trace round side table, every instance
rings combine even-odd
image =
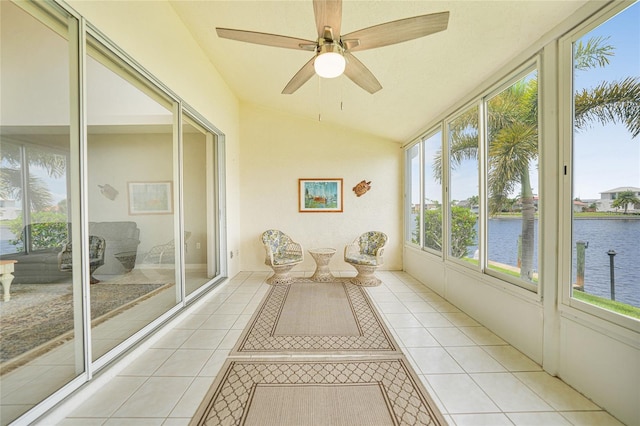
[[[334,281],[335,277],[331,273],[328,265],[332,256],[336,253],[336,249],[330,248],[315,248],[308,250],[311,255],[315,261],[317,266],[315,271],[311,278],[312,281],[321,282],[327,282]]]

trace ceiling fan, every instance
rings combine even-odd
[[[219,37],[256,44],[316,52],[314,56],[296,73],[283,90],[281,94],[292,94],[311,78],[316,72],[320,77],[329,78],[337,77],[343,73],[356,84],[372,95],[383,87],[367,67],[351,53],[354,52],[386,46],[426,36],[447,29],[449,12],[444,12],[417,16],[384,23],[349,33],[344,35],[340,35],[342,15],[342,0],[313,0],[314,13],[318,36],[316,41],[302,39],[273,34],[225,28],[215,28]]]

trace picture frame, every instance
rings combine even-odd
[[[300,178],[298,181],[298,198],[299,212],[310,213],[324,212],[329,213],[338,213],[343,212],[343,178]]]
[[[158,181],[156,182],[128,182],[129,215],[155,214],[173,214],[172,191],[172,181]]]

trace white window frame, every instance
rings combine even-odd
[[[482,223],[479,229],[479,242],[483,245],[480,251],[481,267],[485,274],[535,293],[539,293],[542,286],[542,238],[542,225],[543,197],[539,197],[537,246],[538,250],[538,274],[539,280],[537,285],[532,284],[514,277],[490,269],[488,265],[488,224],[489,216],[486,204],[488,177],[488,138],[486,126],[486,105],[489,100],[534,71],[537,71],[538,87],[538,167],[542,170],[542,162],[541,152],[542,140],[541,136],[543,132],[541,116],[542,112],[540,88],[541,74],[541,62],[539,54],[530,60],[525,62],[494,86],[482,96],[482,144],[481,179],[480,216]],[[541,171],[538,176],[538,195],[541,196]]]
[[[559,191],[560,197],[558,221],[560,225],[559,242],[559,299],[561,303],[559,309],[564,316],[579,316],[586,321],[591,321],[591,317],[596,317],[618,325],[636,332],[640,332],[640,321],[588,303],[572,297],[572,240],[573,210],[572,206],[573,158],[573,54],[573,44],[582,37],[631,5],[627,2],[617,2],[610,7],[597,13],[559,39],[559,72],[560,78],[559,85],[560,107],[559,115],[560,123],[560,141],[563,148],[560,157],[562,175]]]
[[[427,140],[440,133],[440,148],[442,151],[442,158],[445,159],[444,142],[444,133],[442,124],[439,124],[424,134],[420,139],[420,173],[421,177],[420,182],[421,189],[420,196],[421,200],[420,209],[420,233],[421,249],[426,252],[430,253],[440,258],[444,258],[444,250],[446,246],[444,218],[447,210],[444,203],[445,197],[445,193],[444,189],[445,185],[445,178],[446,174],[443,166],[440,186],[442,202],[442,221],[441,225],[442,229],[442,250],[440,251],[425,246],[425,240],[424,235],[425,231],[424,227],[425,211],[424,207],[426,199],[425,198],[425,154],[424,145]]]
[[[479,189],[478,194],[479,200],[481,199],[482,187],[482,146],[484,142],[481,115],[482,117],[482,99],[478,97],[465,104],[453,114],[446,118],[443,122],[443,154],[443,172],[443,258],[466,269],[482,273],[482,251],[480,248],[483,243],[481,239],[482,215],[478,216],[478,233],[477,237],[480,256],[479,261],[477,266],[451,255],[451,239],[449,226],[451,222],[451,209],[450,188],[451,184],[450,161],[450,148],[449,125],[470,109],[474,108],[478,108],[478,160],[478,172],[477,181]],[[481,212],[482,206],[479,207]]]
[[[405,244],[416,249],[421,248],[423,243],[423,222],[420,221],[418,232],[418,242],[414,243],[411,239],[410,235],[412,204],[412,192],[414,188],[412,186],[411,162],[409,158],[409,152],[413,149],[417,147],[417,156],[419,164],[418,170],[419,200],[420,204],[418,214],[421,219],[423,214],[422,197],[423,188],[422,173],[422,138],[418,139],[404,147],[404,171],[405,181],[404,185],[405,191],[404,220],[405,220],[403,233]]]

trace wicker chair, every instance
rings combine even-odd
[[[357,276],[351,279],[351,283],[361,286],[377,286],[382,283],[375,275],[375,271],[379,266],[383,264],[383,257],[384,247],[387,241],[387,237],[384,233],[376,231],[371,231],[363,233],[350,244],[345,247],[344,256],[344,261],[352,265],[358,272]]]
[[[283,285],[290,284],[293,280],[289,273],[292,268],[304,260],[304,254],[302,246],[294,241],[281,231],[272,229],[264,232],[260,238],[264,246],[266,254],[265,259],[265,264],[271,267],[275,274],[267,279],[267,283],[273,285]]]
[[[169,242],[152,247],[143,259],[143,263],[162,264],[171,264],[175,263],[175,240],[171,239]],[[185,251],[186,253],[187,243],[191,235],[191,231],[185,231],[184,236]]]
[[[103,265],[105,261],[105,250],[106,246],[105,239],[101,237],[93,235],[89,235],[89,255],[90,277],[90,283],[93,284],[101,282],[93,276],[93,274],[97,268]],[[58,254],[58,265],[60,271],[72,271],[73,265],[72,246],[72,242],[67,242]]]

